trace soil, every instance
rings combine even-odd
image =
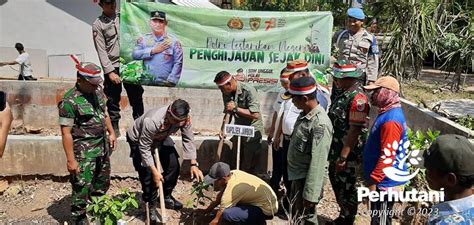
[[[70,211],[71,191],[71,187],[66,178],[47,178],[22,180],[9,178],[9,187],[0,197],[0,224],[62,224],[69,219]],[[182,202],[186,207],[179,211],[167,210],[168,216],[168,224],[208,224],[212,219],[212,217],[206,216],[197,216],[192,213],[193,209],[185,205],[195,196],[190,195],[192,182],[184,180],[179,180],[173,196]],[[318,214],[321,224],[326,224],[334,219],[338,216],[339,210],[328,181],[324,189],[324,196],[318,205]],[[128,188],[131,192],[136,194],[137,199],[141,199],[141,193],[140,184],[138,180],[134,178],[128,178],[124,179],[112,179],[111,186],[107,194],[114,195],[119,194],[123,188]],[[129,224],[144,224],[145,218],[144,205],[140,204],[139,208],[130,210],[126,213],[125,220],[129,221]],[[367,206],[360,204],[356,224],[366,224],[370,223],[370,218],[367,213]],[[266,224],[289,224],[288,221],[275,217]],[[206,195],[214,198],[216,193],[213,191],[206,191]],[[198,208],[205,208],[205,206],[198,206]],[[210,202],[206,200],[206,205]]]

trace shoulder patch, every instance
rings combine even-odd
[[[137,44],[139,44],[143,42],[144,38],[142,37],[141,37],[137,39]]]
[[[356,102],[356,110],[360,112],[363,112],[365,110],[366,100],[361,98],[362,99],[357,99]]]

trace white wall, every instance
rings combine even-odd
[[[0,0],[0,47],[14,47],[16,42],[22,42],[26,50],[31,49],[41,49],[46,50],[47,55],[70,54],[83,54],[85,61],[90,61],[95,63],[99,63],[92,39],[92,35],[91,26],[94,21],[101,13],[101,8],[91,0]],[[50,66],[68,67],[71,65],[51,65]],[[38,67],[38,65],[33,65],[33,68]],[[0,55],[5,54],[0,51]]]

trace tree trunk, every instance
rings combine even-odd
[[[454,83],[453,85],[455,90],[453,91],[459,92],[462,88],[463,84],[462,80],[461,76],[462,78],[462,70],[460,66],[459,65],[456,69],[454,79],[456,79],[452,82]]]

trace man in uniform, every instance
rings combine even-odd
[[[168,106],[151,109],[142,116],[135,120],[134,125],[127,132],[127,142],[129,143],[134,166],[139,175],[143,193],[142,197],[144,202],[150,203],[151,208],[150,217],[155,223],[157,220],[156,208],[157,198],[157,189],[159,181],[163,181],[165,207],[169,209],[180,209],[184,206],[172,196],[172,192],[176,185],[180,171],[180,165],[178,159],[178,154],[174,146],[175,144],[170,136],[180,130],[181,132],[184,152],[183,156],[185,160],[191,160],[191,178],[196,177],[198,181],[203,181],[203,175],[196,160],[196,148],[193,142],[194,140],[192,129],[191,119],[189,115],[190,108],[188,103],[184,100],[178,99]],[[158,173],[155,163],[156,159],[154,153],[154,148],[158,148],[159,159],[163,169],[163,174]]]
[[[59,124],[61,125],[62,141],[67,159],[67,168],[70,173],[70,181],[72,185],[72,206],[71,208],[72,220],[74,224],[87,224],[86,211],[86,207],[91,196],[100,196],[106,193],[110,184],[110,153],[114,150],[116,143],[116,139],[110,119],[106,111],[106,97],[101,89],[100,85],[103,80],[100,75],[100,67],[92,63],[79,63],[76,59],[77,77],[77,82],[74,88],[71,88],[64,96],[63,100],[59,104]]]
[[[339,207],[341,208],[340,215],[335,221],[336,224],[353,224],[357,213],[357,207],[356,170],[361,164],[361,156],[366,135],[369,109],[368,98],[365,94],[359,79],[363,73],[354,65],[343,60],[335,63],[333,69],[334,85],[342,92],[335,97],[328,114],[332,122],[334,129],[334,133],[329,156],[329,176]]]
[[[348,17],[346,29],[335,33],[332,40],[334,47],[336,60],[347,60],[349,63],[354,64],[365,74],[360,79],[363,80],[363,84],[371,83],[378,79],[379,53],[376,41],[375,36],[363,28],[366,17],[361,8],[351,8],[347,10]]]
[[[241,137],[241,153],[240,170],[255,174],[262,150],[261,147],[263,128],[262,118],[260,112],[260,106],[256,89],[252,86],[238,81],[233,78],[233,76],[226,71],[220,71],[215,77],[214,81],[221,91],[222,93],[224,105],[224,113],[230,113],[235,119],[234,124],[238,125],[251,126],[255,128],[255,137]],[[233,137],[231,140],[233,144],[232,147],[235,153],[237,148],[237,138]],[[220,138],[224,138],[223,134],[220,134]]]
[[[152,32],[145,35],[139,38],[132,54],[132,57],[136,60],[144,60],[144,65],[147,72],[155,76],[154,84],[173,87],[177,85],[181,75],[183,62],[183,51],[180,43],[177,39],[166,32],[167,22],[165,13],[161,11],[152,11],[151,14],[150,25]]]
[[[92,26],[93,36],[95,47],[104,72],[104,91],[108,99],[107,102],[107,106],[111,121],[117,136],[120,136],[119,126],[120,114],[120,104],[122,88],[122,82],[120,78],[119,69],[120,48],[119,41],[120,33],[119,31],[120,27],[119,20],[120,16],[116,9],[117,9],[115,0],[100,0],[99,5],[102,7],[103,11],[102,15],[98,17]],[[133,111],[133,118],[135,119],[142,115],[144,111],[143,100],[142,96],[144,91],[141,85],[136,84],[124,83],[123,85],[127,93],[128,98]]]
[[[320,200],[328,154],[332,137],[333,129],[331,122],[325,111],[317,102],[315,93],[317,89],[315,79],[308,77],[301,77],[291,81],[289,89],[286,95],[291,95],[292,101],[296,107],[302,111],[296,121],[289,145],[288,156],[288,177],[292,182],[290,199],[296,199],[292,209],[297,218],[304,213],[305,224],[318,224],[316,206]]]

